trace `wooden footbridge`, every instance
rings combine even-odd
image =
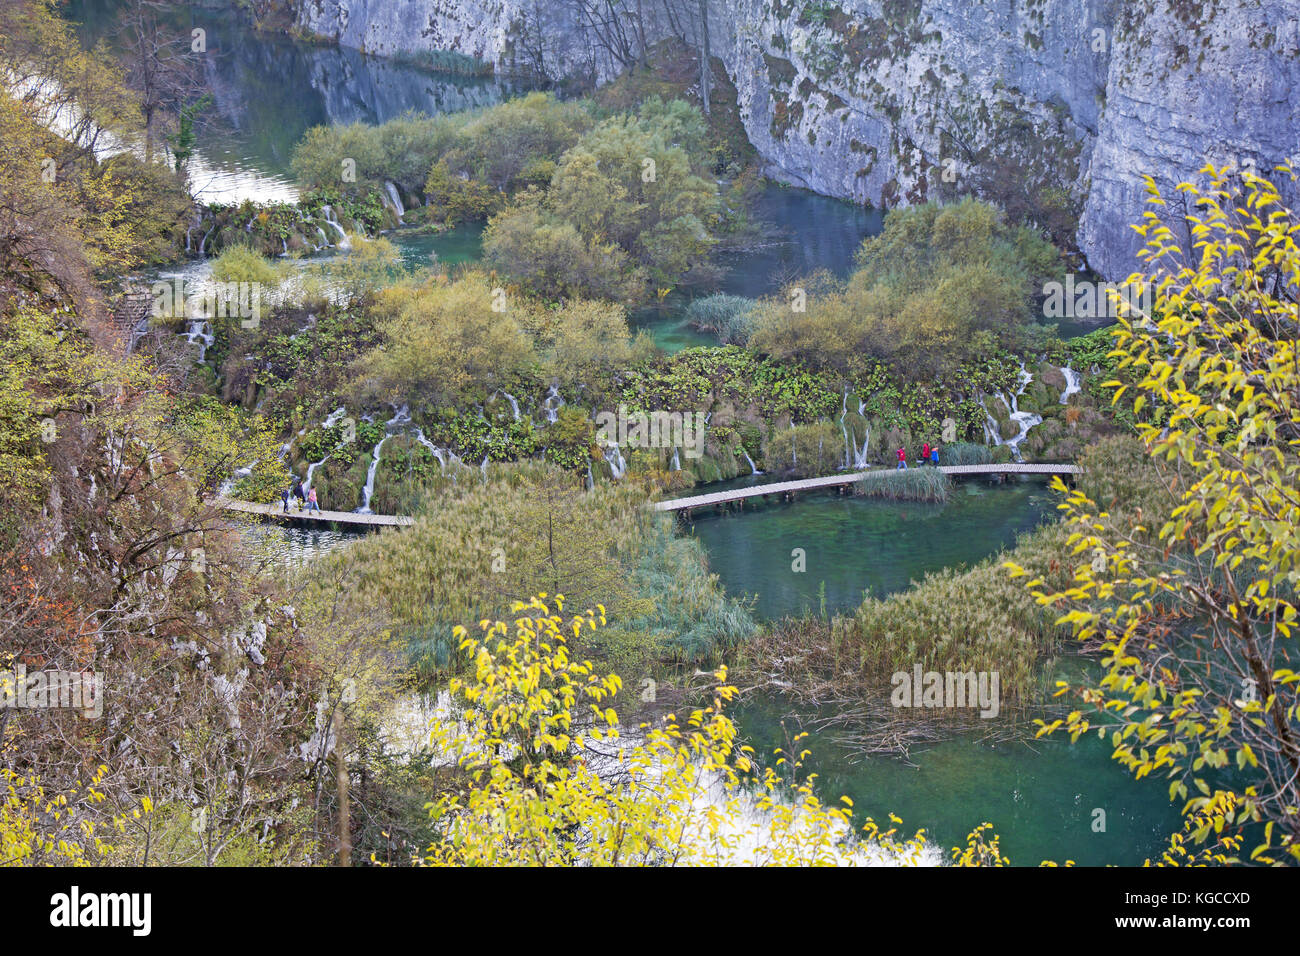
[[[220,498],[217,505],[228,511],[260,516],[267,519],[294,524],[335,524],[356,526],[360,528],[400,527],[412,525],[415,519],[411,516],[316,510],[297,510],[292,503],[288,512],[284,511],[281,503],[263,504],[228,498]]]
[[[867,471],[742,487],[713,493],[661,501],[652,504],[655,511],[688,511],[693,509],[720,505],[752,498],[775,496],[785,497],[801,492],[851,485],[870,473],[888,473],[895,469],[878,469],[873,472]],[[1041,464],[1008,463],[1000,464],[948,466],[939,466],[938,470],[951,476],[1028,474],[1035,475],[1074,475],[1080,472],[1079,466],[1071,464]]]
[[[650,503],[652,510],[680,512],[755,498],[788,497],[797,493],[851,485],[870,473],[889,473],[894,469],[873,470],[789,481],[769,483]],[[225,510],[259,516],[266,519],[296,524],[329,524],[348,525],[360,528],[405,527],[414,524],[414,517],[405,515],[370,514],[354,512],[290,510],[285,512],[280,503],[262,504],[222,497],[217,503]],[[1041,464],[1008,463],[980,465],[940,466],[938,470],[951,476],[1000,475],[1074,475],[1080,472],[1079,466],[1071,464]]]

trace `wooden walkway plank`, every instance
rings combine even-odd
[[[715,505],[757,497],[790,493],[852,484],[871,473],[889,473],[896,469],[876,469],[876,470],[759,485],[708,494],[661,501],[653,504],[655,511],[675,511]],[[1048,474],[1071,475],[1080,473],[1078,466],[1070,464],[1040,464],[1008,463],[1000,465],[939,466],[939,471],[949,475],[1010,474]]]
[[[293,522],[332,523],[369,527],[408,526],[414,523],[414,517],[403,515],[365,514],[353,512],[292,510],[284,512],[280,503],[263,504],[222,497],[217,504],[227,511],[257,515],[268,518],[289,520]]]
[[[849,485],[872,473],[889,473],[896,469],[875,469],[875,470],[764,484],[701,495],[655,502],[650,505],[656,511],[676,511],[721,504],[752,498]],[[365,514],[354,512],[292,510],[286,513],[280,504],[262,504],[222,497],[218,502],[219,506],[230,511],[292,521],[333,523],[367,527],[400,527],[413,525],[415,518],[405,515]],[[997,465],[940,466],[938,470],[949,475],[1029,474],[1078,475],[1082,469],[1072,464],[1041,464],[1008,463]]]

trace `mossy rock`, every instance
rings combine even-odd
[[[1009,440],[1015,438],[1020,432],[1020,424],[1013,420],[1009,418],[1003,420],[999,420],[998,424],[1000,437],[1004,440]]]
[[[1064,392],[1067,384],[1064,374],[1060,368],[1048,362],[1041,362],[1035,372],[1035,382],[1042,383],[1048,386],[1055,391],[1055,397],[1058,401],[1060,394]]]
[[[1013,456],[1010,446],[997,446],[992,449],[992,463],[999,464],[1010,462]]]

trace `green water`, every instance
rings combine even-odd
[[[659,348],[671,353],[690,347],[719,344],[715,336],[691,327],[684,316],[691,299],[717,291],[756,299],[776,293],[787,283],[823,268],[842,278],[851,273],[854,257],[864,238],[880,234],[884,213],[800,189],[769,183],[758,191],[750,211],[751,218],[765,226],[766,235],[740,250],[721,252],[716,259],[724,271],[718,287],[672,291],[662,302],[634,311],[629,320],[633,329],[648,329]]]
[[[826,800],[849,795],[859,816],[885,820],[890,811],[902,817],[909,833],[923,827],[943,849],[964,844],[967,833],[980,823],[993,822],[1004,852],[1015,864],[1035,865],[1046,859],[1091,864],[1135,865],[1156,854],[1180,821],[1159,780],[1137,782],[1111,761],[1108,743],[1089,737],[1072,746],[1067,740],[1019,740],[993,745],[968,732],[912,752],[910,762],[882,757],[863,759],[851,747],[814,733],[803,742],[815,755],[807,768],[820,773],[819,794]],[[716,516],[701,514],[690,528],[707,550],[711,567],[732,596],[755,595],[755,613],[766,619],[820,609],[819,588],[824,581],[827,613],[849,610],[860,603],[865,590],[878,597],[901,591],[928,572],[947,567],[967,567],[1015,542],[1017,536],[1053,518],[1055,498],[1040,479],[1012,479],[1001,485],[982,480],[964,480],[946,505],[895,503],[823,494]],[[743,735],[762,754],[787,745],[783,716],[792,737],[814,713],[795,713],[780,699],[752,692],[735,713]],[[806,572],[794,572],[791,551],[805,550]],[[1094,832],[1095,809],[1104,810],[1105,832]],[[741,485],[767,479],[745,478]],[[1062,665],[1078,670],[1077,660]]]
[[[924,827],[930,840],[946,851],[965,844],[967,834],[982,822],[992,823],[1003,854],[1015,865],[1036,865],[1045,860],[1089,865],[1138,865],[1159,854],[1169,835],[1181,828],[1177,805],[1166,802],[1166,785],[1160,779],[1137,781],[1110,760],[1110,744],[1091,734],[1072,746],[1067,738],[990,744],[968,734],[912,752],[911,762],[885,757],[861,758],[849,749],[813,732],[800,743],[814,754],[804,768],[819,775],[817,790],[824,800],[850,796],[859,822],[869,816],[883,823],[891,811],[900,817],[908,835]],[[754,696],[734,712],[742,732],[760,754],[785,746],[787,735],[780,722],[787,709],[771,698]],[[799,718],[786,720],[791,735],[799,730]],[[1093,829],[1098,822],[1104,823],[1104,833]]]
[[[746,505],[746,511],[717,514],[698,512],[691,528],[709,554],[711,567],[732,596],[756,595],[756,613],[768,619],[820,609],[819,589],[824,581],[827,612],[845,611],[860,604],[866,590],[878,598],[904,589],[928,571],[969,565],[1015,542],[1017,536],[1054,514],[1055,500],[1043,481],[1011,478],[1002,486],[978,479],[959,482],[948,504],[901,503],[826,494],[800,496],[792,503]],[[804,551],[804,571],[795,571],[796,549]]]

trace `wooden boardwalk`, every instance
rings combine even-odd
[[[859,472],[759,485],[702,495],[667,500],[654,503],[653,508],[657,511],[678,511],[723,504],[752,498],[786,494],[849,485],[873,472]],[[1074,475],[1080,472],[1078,466],[1070,464],[1040,464],[1009,463],[996,465],[940,466],[938,470],[949,475],[1031,474]],[[877,469],[874,471],[887,473],[895,469]]]
[[[707,494],[655,502],[650,505],[655,511],[679,511],[724,504],[745,499],[787,494],[850,485],[871,472],[865,471],[758,485]],[[217,503],[225,510],[259,516],[267,519],[297,523],[329,523],[374,528],[411,526],[415,518],[406,515],[364,514],[353,512],[292,510],[285,514],[280,503],[262,504],[222,497]],[[1041,464],[1008,463],[995,465],[940,466],[939,471],[952,476],[1025,474],[1074,475],[1080,472],[1079,466],[1069,464]],[[887,473],[895,469],[875,469],[877,473]]]
[[[218,503],[224,510],[261,516],[268,519],[306,524],[331,523],[361,527],[395,527],[408,526],[414,523],[414,518],[404,515],[364,514],[353,512],[296,510],[292,505],[289,512],[284,512],[280,503],[262,504],[222,497]]]

